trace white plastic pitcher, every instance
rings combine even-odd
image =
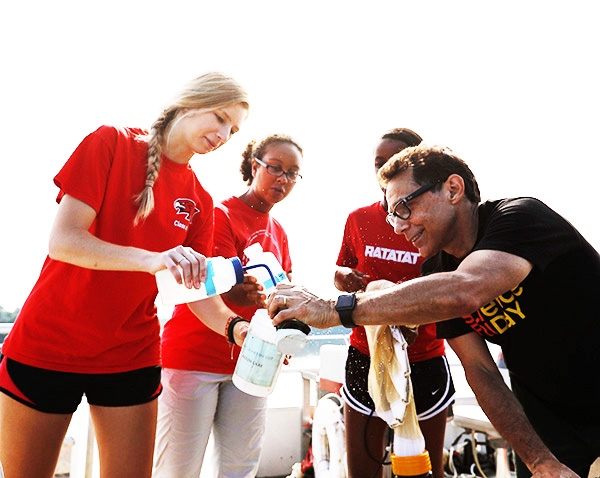
[[[271,252],[264,252],[260,243],[254,243],[245,249],[244,253],[249,260],[244,269],[248,274],[253,275],[264,288],[263,292],[268,296],[275,291],[276,284],[283,283],[289,283],[287,276],[275,255]],[[308,343],[308,335],[310,328],[294,319],[288,319],[277,326],[275,342],[279,352],[285,355],[293,355],[305,348]]]
[[[260,243],[254,243],[245,249],[244,253],[248,260],[247,264],[244,266],[244,270],[250,275],[254,276],[257,280],[264,288],[262,292],[269,296],[275,289],[277,283],[289,283],[287,275],[280,264],[278,260],[272,252],[264,252]],[[264,265],[268,267],[260,267]]]
[[[238,257],[227,258],[219,257],[207,258],[207,274],[206,281],[202,283],[199,289],[194,288],[188,289],[184,283],[179,284],[169,270],[165,269],[157,272],[155,276],[162,303],[166,306],[192,302],[200,300],[227,292],[234,286],[243,282],[243,269],[240,261]]]
[[[252,319],[249,330],[243,344],[232,379],[235,386],[242,391],[251,395],[263,397],[271,393],[275,385],[284,357],[276,348],[276,331],[266,309],[258,309]]]

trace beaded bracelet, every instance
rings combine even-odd
[[[237,315],[229,317],[229,318],[227,322],[226,327],[225,329],[228,340],[230,343],[235,344],[234,333],[234,328],[237,323],[241,321],[248,322],[249,324],[249,321]]]

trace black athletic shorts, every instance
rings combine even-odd
[[[455,392],[446,357],[442,356],[410,364],[414,399],[418,420],[426,420],[435,416],[454,402]],[[370,356],[362,353],[351,345],[348,351],[345,373],[345,382],[342,388],[341,393],[347,405],[357,411],[366,415],[376,415],[374,404],[368,392],[368,376],[370,364]]]
[[[36,410],[48,413],[71,414],[75,412],[84,394],[91,405],[115,407],[139,405],[154,400],[162,391],[160,380],[161,370],[160,366],[148,367],[120,373],[88,374],[53,371],[23,364],[3,356],[0,363],[0,391],[14,399]]]

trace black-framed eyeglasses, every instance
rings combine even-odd
[[[391,212],[387,214],[386,219],[387,223],[393,227],[394,227],[397,219],[403,220],[407,220],[411,217],[412,212],[408,205],[408,202],[430,190],[440,182],[438,181],[432,183],[426,184],[404,198],[399,200],[393,207]]]
[[[271,175],[276,177],[280,177],[285,174],[287,178],[290,182],[296,182],[300,178],[301,180],[302,176],[297,171],[292,169],[285,171],[281,167],[267,164],[258,158],[253,159],[260,165],[266,168],[267,172]]]

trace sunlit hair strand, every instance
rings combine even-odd
[[[163,110],[151,127],[148,133],[149,134],[139,137],[148,143],[147,162],[147,167],[144,186],[141,192],[134,197],[135,203],[139,206],[134,222],[134,226],[146,219],[154,208],[154,200],[153,187],[158,177],[161,164],[163,148],[168,139],[165,135],[172,123],[187,115],[197,113],[201,110],[210,111],[238,104],[242,105],[245,109],[249,109],[248,95],[242,87],[232,78],[220,72],[209,72],[189,82],[175,98]]]

